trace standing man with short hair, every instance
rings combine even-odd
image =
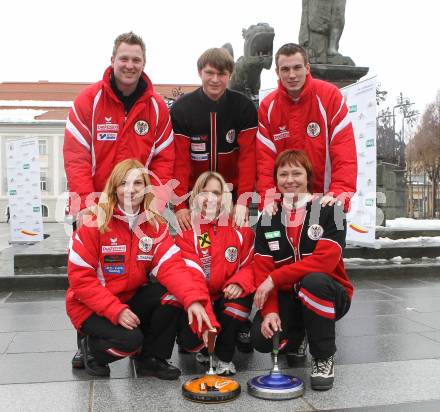
[[[162,205],[167,202],[167,194],[164,186],[172,176],[174,161],[174,149],[173,134],[168,109],[162,98],[154,92],[153,85],[147,75],[143,72],[146,60],[145,45],[141,37],[131,32],[119,35],[115,40],[110,66],[106,69],[102,80],[85,88],[75,100],[67,118],[63,149],[65,170],[70,193],[70,212],[74,217],[73,226],[74,230],[81,225],[85,215],[89,213],[89,207],[93,206],[103,190],[106,182],[116,164],[125,159],[137,159],[147,168],[153,185],[161,186],[160,190],[156,187],[155,193]],[[73,368],[84,368],[83,354],[79,350],[72,360]]]
[[[110,66],[106,69],[102,80],[85,88],[75,100],[66,123],[64,143],[64,164],[71,197],[70,201],[72,214],[77,216],[77,222],[81,225],[81,216],[89,205],[94,204],[113,168],[120,161],[130,158],[139,160],[149,171],[153,185],[166,184],[172,175],[174,163],[174,153],[173,134],[167,106],[161,97],[154,91],[152,82],[144,72],[146,58],[145,45],[141,37],[130,32],[119,35],[115,40]],[[164,198],[164,193],[155,193]]]
[[[208,170],[220,173],[232,186],[234,201],[239,200],[234,209],[234,223],[241,227],[248,216],[247,204],[249,199],[239,199],[244,193],[253,193],[256,176],[255,153],[255,136],[257,128],[257,112],[252,102],[239,92],[226,89],[234,68],[233,58],[225,48],[211,48],[204,52],[198,60],[197,65],[202,84],[200,88],[179,98],[173,105],[170,112],[175,136],[176,157],[174,176],[180,183],[174,191],[180,197],[185,196],[191,189],[198,176],[203,172]],[[175,207],[177,220],[182,229],[191,229],[190,213],[187,203],[185,202]]]
[[[265,200],[267,190],[274,188],[273,172],[275,160],[278,154],[287,149],[304,150],[311,161],[313,169],[313,182],[312,193],[323,193],[322,204],[334,205],[338,197],[348,209],[350,199],[356,191],[357,167],[357,156],[353,130],[345,100],[336,86],[330,83],[312,78],[306,52],[300,45],[289,43],[282,46],[275,55],[276,71],[279,79],[278,88],[265,97],[259,107],[259,126],[257,136],[257,190],[261,198],[261,206],[270,206],[272,194]]]

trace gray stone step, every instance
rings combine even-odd
[[[348,275],[352,279],[358,279],[369,280],[373,279],[402,278],[416,275],[419,277],[427,277],[440,276],[440,260],[436,259],[418,259],[405,261],[401,263],[392,262],[363,261],[355,263],[348,262],[346,265]],[[0,277],[0,291],[31,290],[59,290],[66,289],[68,285],[66,271],[60,274],[46,273],[43,274],[30,271],[26,273],[22,272],[20,275],[6,276]]]
[[[413,259],[422,258],[422,257],[433,258],[440,256],[440,245],[414,246],[405,246],[388,246],[377,249],[362,247],[347,247],[344,251],[344,258],[382,259],[390,259],[397,256]]]
[[[400,239],[416,237],[429,237],[440,236],[440,229],[425,229],[421,230],[417,229],[400,229],[386,228],[380,227],[376,229],[376,238],[382,238],[386,237],[392,239]]]

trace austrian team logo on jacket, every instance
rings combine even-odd
[[[236,134],[234,129],[230,129],[226,134],[226,141],[231,144],[235,141],[235,136]]]
[[[229,247],[228,247],[225,252],[225,257],[228,262],[233,263],[237,260],[238,255],[238,251],[236,247],[231,247],[233,246]]]
[[[307,127],[307,135],[312,138],[316,138],[320,133],[320,127],[318,123],[314,122],[310,122]]]
[[[134,128],[135,131],[138,135],[143,136],[147,134],[149,130],[149,125],[146,121],[142,120],[140,120],[135,123]]]
[[[314,224],[310,226],[307,232],[308,237],[312,240],[319,240],[323,235],[324,231],[323,227],[318,224]]]
[[[147,236],[143,236],[139,241],[139,243],[138,245],[140,250],[147,253],[150,252],[153,246],[153,239]]]

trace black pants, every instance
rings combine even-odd
[[[161,305],[161,296],[166,293],[166,289],[159,283],[154,283],[140,288],[127,304],[140,320],[140,325],[131,331],[119,325],[115,325],[106,318],[93,314],[82,325],[81,332],[89,337],[89,343],[91,351],[97,361],[103,365],[140,352],[140,358],[152,355],[166,360],[171,357],[177,330],[177,326],[182,310],[172,305]]]
[[[233,299],[229,300],[222,297],[213,302],[213,307],[217,320],[220,324],[221,330],[216,340],[215,347],[215,352],[218,358],[225,362],[231,362],[233,356],[236,344],[236,337],[241,325],[248,320],[251,311],[253,300],[253,295],[249,295],[243,298]],[[203,346],[203,342],[192,331],[188,325],[186,315],[181,317],[180,335],[179,340],[187,351],[195,351],[200,350]]]
[[[324,273],[310,273],[303,278],[296,287],[296,291],[278,293],[279,305],[279,313],[281,321],[282,330],[279,341],[287,340],[286,350],[294,351],[298,348],[306,332],[309,344],[310,352],[313,357],[322,359],[327,358],[336,352],[335,337],[335,322],[344,316],[350,308],[350,300],[343,286]],[[264,337],[261,332],[262,316],[259,311],[255,316],[251,332],[251,338],[255,349],[266,354],[272,350],[272,341]]]

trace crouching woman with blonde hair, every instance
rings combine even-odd
[[[153,197],[147,172],[138,160],[128,159],[117,164],[110,175],[93,216],[74,233],[69,253],[68,270],[69,287],[66,297],[67,313],[75,327],[83,337],[81,344],[85,368],[89,374],[97,376],[109,376],[110,370],[108,364],[128,356],[137,355],[138,374],[155,376],[161,379],[178,379],[180,370],[166,361],[171,355],[176,335],[177,321],[182,310],[175,306],[163,304],[168,292],[176,296],[187,311],[190,323],[202,339],[204,330],[213,328],[209,318],[215,319],[210,309],[209,294],[193,278],[193,274],[187,270],[179,249],[174,243],[163,220],[151,209]]]
[[[195,183],[190,199],[191,221],[193,229],[184,231],[176,236],[176,243],[180,248],[187,264],[203,282],[210,296],[216,318],[221,328],[217,337],[215,349],[217,374],[235,374],[236,370],[232,361],[236,343],[236,338],[242,324],[248,320],[252,305],[254,288],[254,277],[252,269],[254,233],[249,227],[235,228],[230,219],[231,195],[223,178],[220,174],[213,172],[203,172]],[[182,327],[179,342],[186,350],[196,351],[203,346],[197,336],[192,333],[187,327]],[[196,356],[197,360],[201,362],[207,361],[206,353],[200,352]]]

